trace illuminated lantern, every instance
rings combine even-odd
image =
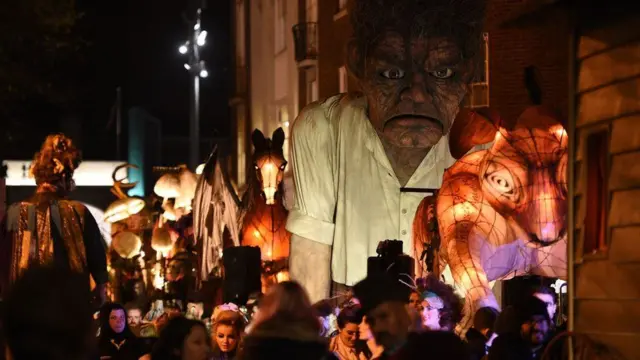
[[[159,178],[154,186],[153,190],[156,195],[162,197],[163,199],[176,198],[180,196],[180,180],[177,174],[171,173],[166,173]]]
[[[131,189],[136,186],[137,182],[131,183],[125,183],[126,177],[122,179],[116,179],[116,174],[119,170],[127,168],[137,168],[137,166],[130,164],[124,164],[115,168],[112,177],[114,185],[111,191],[118,199],[109,205],[105,211],[104,216],[104,221],[111,223],[115,223],[126,219],[139,213],[145,206],[145,200],[135,197],[128,197],[123,190]]]
[[[180,171],[178,175],[180,190],[180,195],[176,198],[174,208],[181,208],[185,209],[185,214],[190,213],[192,208],[192,202],[195,195],[197,184],[198,179],[196,175],[185,167],[183,167]]]
[[[120,232],[113,238],[112,243],[112,247],[116,252],[121,257],[125,259],[129,259],[137,256],[140,252],[142,245],[141,239],[136,235],[130,232]]]
[[[173,241],[170,233],[168,229],[164,227],[158,227],[153,230],[151,245],[152,249],[166,257],[166,256],[173,247]]]
[[[565,279],[567,269],[566,258],[567,234],[566,230],[567,200],[567,184],[566,169],[568,140],[566,132],[555,114],[543,107],[537,106],[524,111],[514,126],[506,126],[497,115],[485,109],[463,110],[454,123],[450,136],[451,153],[459,160],[445,172],[442,186],[435,198],[425,198],[419,208],[414,221],[414,228],[433,230],[414,233],[414,254],[420,254],[424,251],[438,257],[439,266],[432,271],[439,272],[449,265],[455,283],[465,294],[465,322],[460,326],[467,327],[471,316],[479,307],[488,306],[499,308],[490,286],[490,282],[528,274]],[[494,141],[489,149],[466,154],[473,146]],[[427,270],[422,263],[417,262],[416,274],[421,275]]]
[[[105,211],[104,216],[104,220],[108,222],[113,223],[129,218],[129,217],[138,213],[145,207],[145,203],[143,199],[132,197],[127,197],[129,198],[119,199],[110,204]]]

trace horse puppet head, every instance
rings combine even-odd
[[[282,128],[278,128],[273,133],[271,139],[266,138],[262,132],[257,129],[252,132],[252,140],[255,150],[253,156],[253,163],[256,173],[257,180],[261,184],[262,192],[267,205],[271,205],[275,204],[275,197],[283,178],[287,162],[284,157],[283,148],[285,138],[285,134]]]

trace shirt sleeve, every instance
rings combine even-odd
[[[96,284],[105,284],[108,280],[106,253],[102,236],[96,221],[88,209],[85,209],[84,214],[84,239],[88,269]]]
[[[289,214],[286,229],[292,233],[307,239],[329,245],[333,245],[334,231],[334,216],[336,205],[336,183],[334,176],[336,145],[335,137],[323,103],[315,103],[304,109],[294,123],[291,137],[292,163],[295,192],[294,206]]]

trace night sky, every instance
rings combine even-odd
[[[183,18],[186,2],[175,1],[125,0],[99,1],[91,15],[95,20],[95,39],[93,53],[96,63],[96,86],[99,93],[95,110],[92,115],[95,123],[106,124],[115,98],[115,90],[118,85],[122,86],[124,98],[124,107],[141,106],[163,123],[163,136],[189,136],[189,85],[187,73],[183,66],[186,59],[176,50],[188,37],[189,26]],[[231,56],[229,48],[230,16],[229,1],[210,0],[208,7],[203,13],[203,28],[209,33],[202,57],[207,63],[209,77],[201,81],[201,135],[206,137],[217,136],[228,136],[229,127],[228,92],[230,75],[229,62]],[[101,146],[90,150],[100,157],[108,156]],[[110,129],[111,137],[103,140],[107,143],[115,137],[114,129]],[[104,125],[95,127],[99,131],[104,131]],[[85,143],[85,156],[90,155]],[[93,134],[97,138],[104,138],[99,134]],[[184,149],[186,157],[188,151]]]
[[[79,31],[84,31],[91,42],[89,57],[91,61],[91,85],[86,97],[86,113],[82,114],[82,148],[85,160],[102,159],[112,159],[115,155],[115,126],[107,127],[114,102],[117,87],[122,86],[125,120],[127,109],[133,106],[141,106],[162,122],[164,136],[188,136],[189,126],[189,88],[187,71],[182,67],[186,59],[176,49],[187,39],[189,27],[183,17],[187,2],[174,1],[126,0],[110,0],[78,5],[86,13]],[[229,64],[231,56],[229,48],[230,14],[228,1],[212,0],[203,14],[203,28],[209,32],[202,58],[207,62],[209,77],[201,81],[201,133],[203,137],[228,136],[229,128],[228,91],[231,74]],[[184,149],[185,161],[189,150]],[[121,140],[126,145],[126,138]]]

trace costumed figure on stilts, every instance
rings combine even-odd
[[[104,302],[106,284],[108,280],[105,249],[101,233],[95,219],[85,206],[68,198],[69,193],[75,186],[73,175],[81,161],[80,151],[76,148],[70,139],[61,134],[48,136],[39,151],[34,157],[30,170],[35,180],[37,188],[32,197],[26,200],[10,206],[0,228],[0,244],[2,293],[6,292],[14,281],[29,267],[36,264],[52,264],[79,272],[87,275],[87,281],[93,280],[97,302]]]

